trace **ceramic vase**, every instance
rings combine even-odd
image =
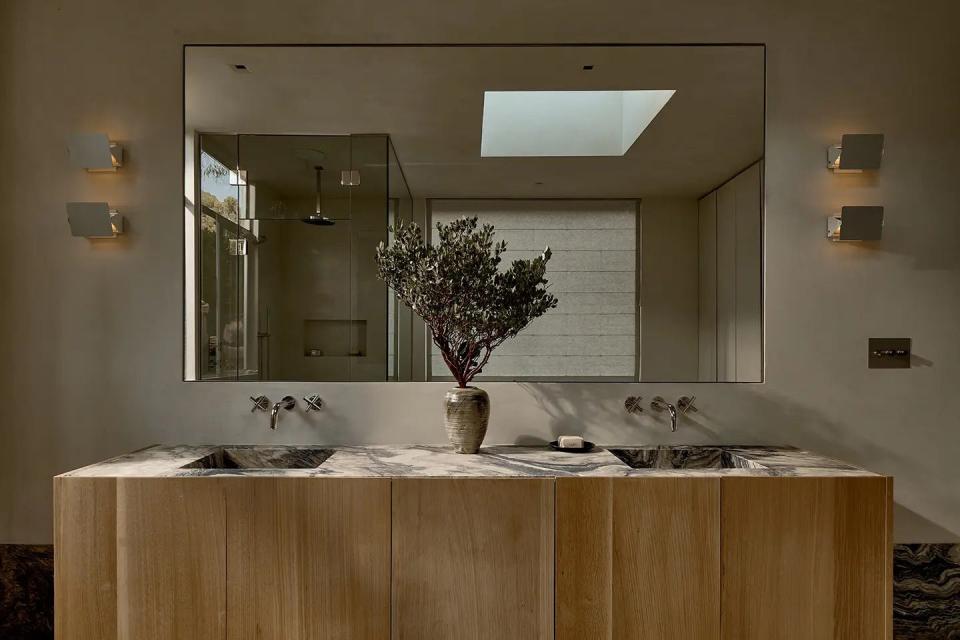
[[[483,390],[475,387],[453,388],[447,392],[445,398],[445,426],[449,440],[454,450],[458,453],[473,454],[477,453],[486,433],[490,412],[489,395]]]

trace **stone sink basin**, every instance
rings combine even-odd
[[[633,469],[736,469],[740,468],[765,469],[766,467],[744,457],[735,447],[689,446],[655,446],[651,447],[627,448],[611,448],[607,450]]]
[[[245,447],[219,447],[211,453],[181,467],[185,469],[230,469],[234,470],[309,469],[318,467],[335,452],[331,449],[264,446],[249,446]]]

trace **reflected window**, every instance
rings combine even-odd
[[[558,298],[558,306],[534,321],[517,336],[501,345],[493,354],[479,379],[497,380],[540,379],[631,381],[637,377],[637,233],[638,203],[633,200],[434,200],[431,204],[433,242],[438,240],[435,223],[446,223],[463,216],[477,216],[480,222],[494,224],[496,241],[506,240],[507,250],[502,256],[502,267],[506,269],[513,260],[535,258],[549,245],[553,254],[547,268],[548,289]],[[447,380],[449,376],[437,348],[431,344],[430,367],[432,379]]]

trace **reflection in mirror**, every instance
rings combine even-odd
[[[399,171],[388,176],[392,150],[385,135],[333,136],[231,135],[200,133],[198,138],[201,215],[198,264],[201,284],[198,351],[199,378],[214,380],[385,380],[396,376],[388,336],[388,299],[386,287],[376,276],[372,253],[379,242],[386,241],[393,200],[401,200],[409,212],[411,201]],[[352,177],[361,176],[359,184],[344,185]],[[389,176],[400,182],[389,189]]]
[[[308,47],[186,47],[185,128],[185,380],[404,381],[451,379],[422,324],[377,278],[373,252],[397,220],[413,221],[428,229],[466,214],[492,224],[508,248],[503,261],[536,256],[548,244],[554,253],[546,276],[559,304],[498,349],[478,380],[759,382],[762,378],[763,47],[757,46],[462,46]],[[235,64],[245,64],[249,73],[235,73]]]

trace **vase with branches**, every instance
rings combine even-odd
[[[485,391],[470,386],[470,382],[482,372],[496,348],[519,333],[535,319],[557,305],[557,298],[547,291],[546,267],[551,255],[549,247],[533,259],[515,259],[507,268],[500,268],[506,243],[494,241],[495,228],[489,224],[480,225],[476,217],[464,217],[445,224],[437,223],[438,243],[428,243],[417,223],[398,223],[393,230],[393,243],[388,246],[381,243],[376,252],[378,275],[392,289],[398,298],[424,320],[432,340],[458,386],[446,394],[446,430],[458,452],[475,453],[484,435],[489,415],[489,400]]]

